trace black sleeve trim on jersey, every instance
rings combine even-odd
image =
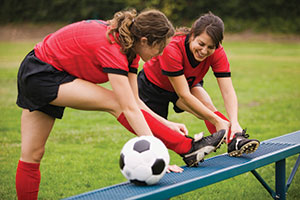
[[[162,72],[164,75],[173,77],[183,75],[184,73],[184,71],[182,70],[174,72],[170,72],[168,71],[162,70]]]
[[[220,78],[227,77],[231,77],[231,72],[214,72],[215,77]]]
[[[124,70],[112,68],[103,68],[103,72],[108,73],[118,74],[128,76],[128,72]]]
[[[131,73],[135,73],[136,75],[138,71],[137,68],[129,67],[129,72]]]

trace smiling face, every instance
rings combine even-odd
[[[196,37],[192,36],[190,39],[189,47],[191,52],[192,52],[195,59],[200,62],[207,58],[209,56],[213,54],[216,48],[216,46],[210,36],[204,31],[204,32],[199,35]]]
[[[165,46],[163,43],[159,44],[156,44],[152,46],[147,44],[147,38],[143,37],[139,43],[137,45],[135,49],[135,52],[140,55],[141,59],[145,62],[146,62],[155,57],[162,54],[165,47],[171,40],[171,38],[168,38]]]

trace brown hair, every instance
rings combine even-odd
[[[175,31],[172,24],[162,12],[153,9],[144,11],[137,15],[136,10],[132,9],[133,10],[122,11],[115,13],[113,19],[109,21],[111,28],[107,33],[107,37],[110,42],[109,34],[112,34],[116,42],[121,45],[121,52],[127,55],[128,61],[130,62],[134,59],[135,55],[132,49],[136,44],[141,37],[146,37],[148,41],[148,45],[152,46],[157,44],[162,45],[161,48],[164,48],[166,45],[166,40],[174,35]],[[118,38],[116,33],[120,33],[119,34]]]
[[[201,16],[193,23],[192,28],[182,27],[181,27],[175,30],[179,33],[175,35],[185,35],[189,34],[194,37],[196,37],[203,33],[205,31],[212,39],[216,48],[220,47],[219,46],[222,42],[224,35],[224,24],[222,20],[211,12],[208,13]]]

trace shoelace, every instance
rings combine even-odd
[[[249,134],[246,134],[247,129],[245,129],[247,128],[243,129],[241,133],[236,133],[237,136],[242,136],[246,138],[249,138]]]

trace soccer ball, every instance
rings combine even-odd
[[[122,174],[131,182],[137,185],[152,185],[158,183],[161,178],[163,177],[166,172],[169,162],[169,156],[168,151],[164,144],[157,138],[153,136],[142,136],[133,138],[126,143],[121,150],[119,163]]]

